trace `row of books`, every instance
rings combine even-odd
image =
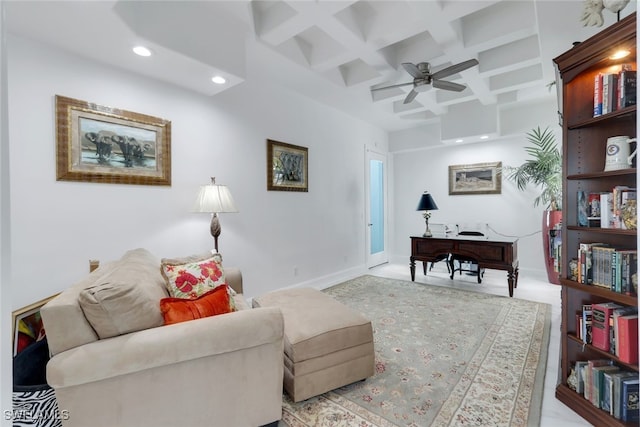
[[[577,254],[575,274],[572,271],[571,279],[583,284],[599,286],[615,292],[633,296],[637,295],[637,275],[638,255],[636,249],[626,249],[614,248],[605,243],[579,243]]]
[[[550,259],[553,260],[553,268],[555,272],[560,273],[562,272],[561,265],[562,267],[562,259],[561,255],[562,251],[562,241],[561,224],[558,224],[558,228],[556,228],[549,230],[549,246],[548,251]]]
[[[638,311],[636,306],[625,306],[612,302],[601,302],[603,303],[583,304],[581,312],[576,313],[576,336],[585,343],[616,356],[620,361],[631,364],[638,364]]]
[[[596,359],[585,361],[576,361],[574,369],[576,377],[576,391],[595,406],[612,416],[627,423],[638,422],[640,416],[638,400],[640,383],[637,372],[625,370],[617,366],[607,359]]]
[[[633,64],[622,64],[619,70],[605,73],[599,73],[595,76],[594,87],[594,117],[609,113],[632,105],[636,105],[636,71],[633,70]]]
[[[612,191],[604,192],[595,192],[587,193],[583,191],[577,191],[577,199],[578,225],[588,227],[614,228],[621,229],[637,229],[637,189],[620,185],[613,187]]]

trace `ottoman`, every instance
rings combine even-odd
[[[329,296],[313,288],[296,288],[275,291],[253,299],[253,307],[277,307],[281,309],[284,320],[284,388],[295,403],[334,389],[372,376],[374,372],[374,352],[372,326],[370,320]]]

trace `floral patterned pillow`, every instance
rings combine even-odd
[[[201,255],[195,255],[183,258],[171,259],[163,258],[161,261],[161,272],[166,281],[167,290],[171,296],[175,298],[192,299],[196,298],[214,289],[219,285],[227,283],[226,282],[220,254],[205,253]]]

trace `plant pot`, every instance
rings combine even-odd
[[[543,249],[545,264],[548,280],[551,283],[559,285],[560,283],[560,273],[557,271],[559,263],[559,254],[560,248],[557,244],[561,232],[560,227],[562,220],[562,211],[556,210],[546,210],[543,212],[542,227]]]

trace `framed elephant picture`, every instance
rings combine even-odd
[[[160,118],[56,95],[57,181],[78,181],[102,183],[145,185],[171,185],[171,122]]]
[[[308,192],[308,148],[269,139],[267,141],[267,191],[283,191]]]

